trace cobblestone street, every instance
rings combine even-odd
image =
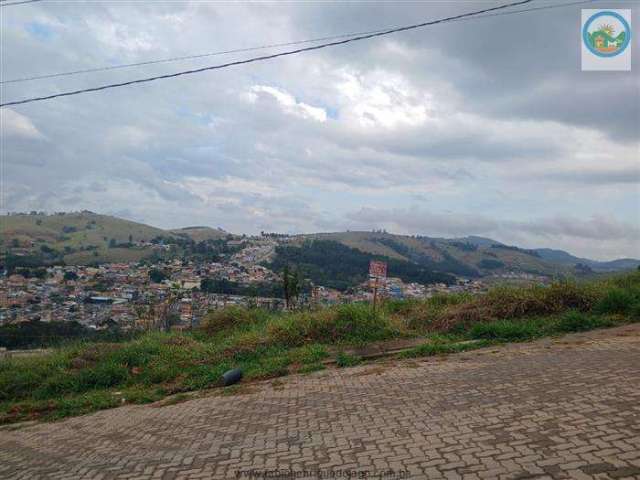
[[[231,396],[214,394],[172,405],[127,406],[54,423],[0,430],[0,477],[8,479],[170,479],[257,478],[264,473],[274,478],[341,478],[351,475],[374,478],[519,479],[549,478],[602,479],[640,478],[640,324],[613,329],[483,350],[441,358],[396,360],[291,377],[245,386]]]

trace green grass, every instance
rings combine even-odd
[[[547,333],[545,322],[535,319],[528,319],[519,321],[507,320],[499,320],[491,322],[483,322],[475,324],[470,330],[469,334],[472,339],[480,339],[506,341],[521,341],[543,336]]]
[[[336,358],[336,365],[341,368],[354,366],[359,364],[363,361],[360,357],[344,352],[339,352]]]
[[[404,358],[412,358],[429,356],[442,355],[461,352],[485,347],[493,343],[488,341],[474,342],[463,342],[441,341],[431,341],[403,352],[399,355]]]
[[[424,337],[426,343],[401,355],[413,357],[454,353],[495,343],[532,340],[540,337],[607,327],[640,320],[640,271],[595,283],[580,284],[569,282],[557,283],[549,287],[517,288],[497,288],[482,296],[443,295],[420,301],[389,301],[374,312],[368,304],[353,304],[302,312],[272,313],[256,309],[231,308],[211,313],[204,321],[201,329],[190,333],[148,333],[121,343],[78,343],[65,345],[46,355],[0,361],[0,424],[27,419],[53,419],[80,414],[129,403],[144,403],[156,401],[168,395],[220,386],[222,373],[232,368],[242,368],[245,381],[274,378],[293,373],[307,373],[325,368],[323,362],[332,350],[343,352],[350,347],[402,337]],[[359,363],[359,358],[341,352],[336,359],[337,366],[346,367]]]

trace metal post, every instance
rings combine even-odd
[[[375,314],[377,299],[378,281],[378,277],[376,275],[375,280],[374,288],[373,303],[373,311]]]

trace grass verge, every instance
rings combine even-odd
[[[234,308],[213,312],[205,320],[201,329],[190,333],[149,333],[122,343],[78,343],[59,348],[44,356],[0,361],[0,424],[32,419],[56,419],[126,404],[154,402],[168,395],[220,386],[221,373],[236,367],[242,368],[246,380],[270,379],[293,373],[307,373],[321,369],[329,351],[402,337],[424,337],[428,342],[401,355],[409,357],[454,353],[494,343],[530,340],[544,336],[602,328],[640,320],[640,271],[596,283],[584,284],[560,282],[547,287],[517,288],[497,288],[482,296],[443,295],[424,300],[390,301],[375,312],[366,304],[352,304],[304,312],[280,313]],[[346,367],[359,363],[359,358],[342,353],[336,360],[337,366]]]

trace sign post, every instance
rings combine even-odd
[[[386,278],[387,274],[387,263],[381,261],[371,260],[369,267],[369,276],[374,280],[373,305],[373,309],[375,313],[377,301],[378,285],[380,280]]]

